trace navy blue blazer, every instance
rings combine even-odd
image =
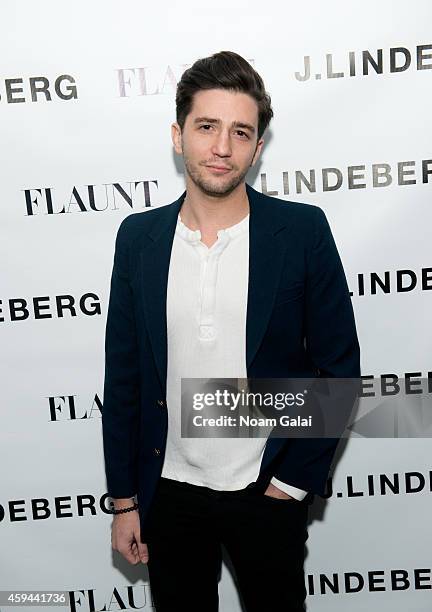
[[[264,195],[246,185],[250,208],[249,239],[249,275],[246,332],[246,358],[248,378],[328,377],[355,378],[360,377],[360,354],[352,305],[342,264],[324,212],[318,206],[281,200]],[[121,222],[116,240],[105,336],[105,371],[102,419],[104,453],[108,493],[114,498],[138,497],[142,541],[145,542],[146,518],[162,469],[167,433],[166,376],[167,368],[166,296],[171,249],[179,211],[185,196],[184,192],[174,203],[151,210],[129,215]],[[334,438],[267,438],[258,481],[267,483],[273,475],[281,481],[322,496],[338,440]]]

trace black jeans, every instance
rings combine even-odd
[[[244,608],[248,612],[303,612],[306,595],[304,571],[305,543],[308,537],[307,528],[308,502],[288,499],[277,499],[264,495],[263,489],[252,485],[240,491],[219,491],[161,477],[148,518],[147,542],[149,553],[148,570],[152,595],[157,612],[175,612],[181,610],[192,612],[216,612],[218,608],[218,581],[222,561],[221,548],[223,544],[231,560]]]

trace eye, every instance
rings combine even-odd
[[[244,138],[248,139],[249,137],[247,133],[241,130],[236,130],[236,133],[243,138]]]
[[[209,124],[201,124],[203,125],[199,126],[199,129],[205,131],[210,131],[206,128],[212,128],[213,126]]]

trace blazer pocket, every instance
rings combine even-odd
[[[279,288],[277,292],[275,297],[274,306],[278,305],[301,298],[304,292],[303,290],[303,286],[301,283],[297,283],[291,285],[288,287]]]

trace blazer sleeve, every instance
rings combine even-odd
[[[305,292],[305,347],[309,357],[316,369],[318,378],[343,378],[360,379],[360,349],[357,336],[353,309],[344,271],[330,227],[324,212],[316,206],[315,219],[312,244],[307,257],[307,274]],[[274,474],[275,478],[294,486],[320,495],[324,495],[326,483],[339,438],[314,438],[294,438],[287,441],[279,464]],[[350,406],[347,401],[339,420],[343,426],[348,421],[355,399],[355,391]]]
[[[139,358],[132,292],[129,275],[129,260],[128,225],[131,220],[132,215],[123,220],[117,232],[108,306],[105,339],[105,367],[102,420],[103,443],[108,494],[113,498],[133,497],[137,492],[137,477],[139,442],[139,412],[140,396],[139,373]]]

